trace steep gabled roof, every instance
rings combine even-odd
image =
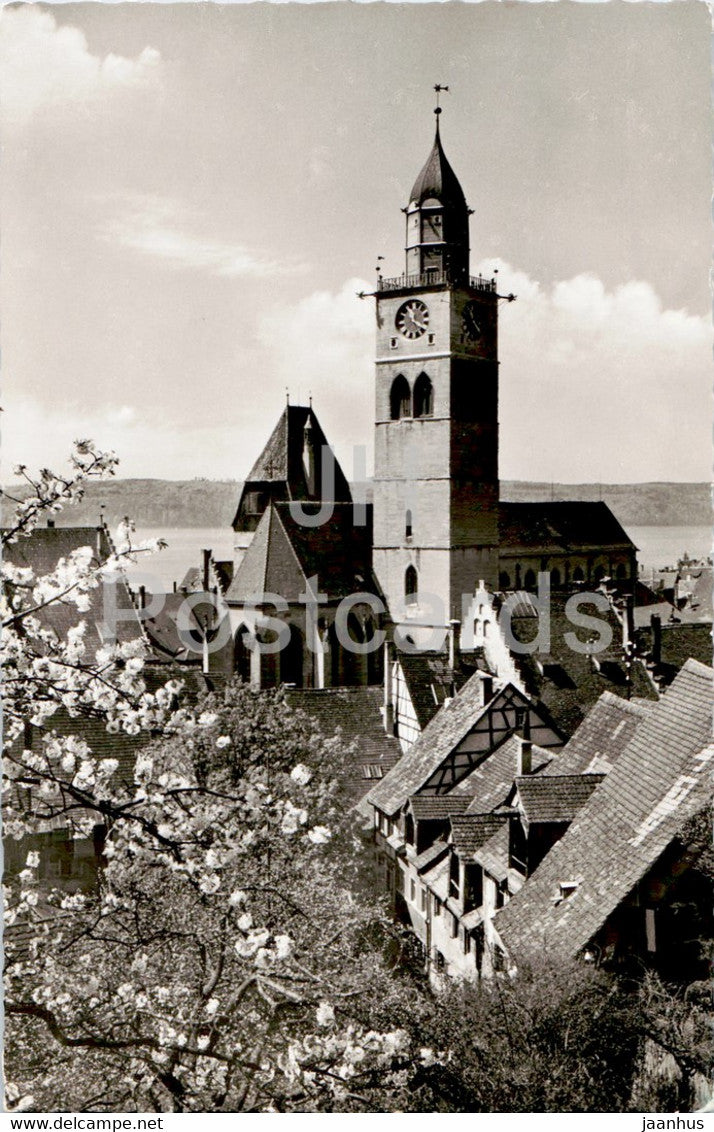
[[[562,740],[545,715],[540,713],[519,690],[509,684],[499,690],[484,707],[482,700],[482,683],[478,674],[473,674],[455,698],[441,708],[392,771],[367,796],[368,801],[383,812],[392,815],[413,795],[425,790],[433,794],[448,794],[455,787],[462,793],[461,783],[465,782],[475,766],[483,764],[514,730],[516,711],[521,707],[529,709],[532,735],[551,745],[560,746]]]
[[[501,549],[504,554],[510,554],[517,550],[536,548],[542,553],[594,548],[605,546],[616,546],[634,550],[635,546],[605,502],[566,501],[562,502],[549,502],[501,503],[499,528]]]
[[[322,475],[322,457],[327,440],[313,409],[306,406],[286,405],[264,448],[245,479],[233,525],[235,530],[240,520],[243,503],[248,492],[264,489],[273,503],[279,500],[305,500],[311,498],[333,499],[338,502],[351,502],[352,498],[348,482],[338,462],[334,459],[334,483],[328,491],[327,478]],[[316,492],[310,490],[303,462],[306,427],[309,431],[314,453],[316,480]]]
[[[531,776],[517,777],[514,781],[517,793],[516,803],[520,808],[526,821],[530,824],[570,822],[606,776],[600,772],[590,774],[573,774],[554,776]]]
[[[432,149],[413,186],[409,197],[410,203],[419,205],[429,199],[435,199],[445,207],[450,207],[467,212],[465,197],[460,184],[444,153],[437,121],[437,128]]]
[[[228,604],[239,605],[262,593],[278,594],[291,604],[304,601],[307,580],[316,576],[320,590],[331,601],[364,592],[378,595],[379,591],[371,572],[371,527],[355,525],[352,504],[334,504],[329,518],[316,526],[306,526],[291,515],[290,504],[270,504],[264,513],[225,595]]]
[[[687,821],[714,797],[712,727],[712,669],[689,659],[663,698],[646,714],[627,747],[564,834],[523,887],[496,916],[496,926],[507,949],[516,960],[543,953],[556,958],[574,957],[585,947],[629,893],[650,870]],[[563,899],[561,883],[575,885]]]
[[[545,776],[579,774],[587,772],[608,772],[628,744],[636,729],[654,705],[654,701],[629,701],[605,691],[600,697],[553,763],[544,770]]]
[[[455,668],[450,668],[447,653],[427,652],[414,653],[400,652],[397,657],[419,726],[423,730],[445,701],[463,686],[474,670],[488,671],[484,657],[483,650],[479,648],[468,654],[463,654]]]
[[[467,812],[471,814],[485,814],[505,804],[512,790],[513,784],[518,771],[518,762],[520,751],[519,737],[511,736],[472,772],[464,785],[471,798]],[[560,756],[533,744],[531,754],[532,773],[536,774],[542,771],[552,760],[556,762]]]

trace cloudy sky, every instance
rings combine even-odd
[[[433,82],[449,83],[441,125],[445,148],[472,206],[472,268],[498,272],[501,288],[519,297],[501,310],[501,476],[569,481],[702,480],[711,477],[709,19],[705,3],[486,3],[463,4],[38,5],[4,8],[0,25],[4,165],[2,210],[3,465],[60,463],[73,437],[90,436],[119,452],[124,476],[240,478],[247,472],[289,394],[295,403],[313,395],[316,412],[350,475],[353,444],[372,445],[374,304],[355,295],[372,282],[378,253],[388,276],[403,270],[403,204],[433,141]]]

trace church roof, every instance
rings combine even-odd
[[[560,501],[552,502],[500,503],[500,542],[502,554],[507,554],[519,549],[531,549],[546,553],[616,545],[635,550],[634,544],[605,502]]]
[[[334,482],[332,491],[325,493],[326,483],[322,473],[322,455],[327,439],[311,406],[286,405],[268,440],[245,480],[233,526],[237,528],[246,494],[257,489],[269,490],[271,500],[286,499],[331,498],[338,502],[351,502],[352,498],[348,482],[338,462],[334,459]],[[306,428],[310,430],[310,435],[314,453],[317,495],[310,491],[303,462]]]
[[[331,516],[317,526],[305,526],[291,515],[289,503],[270,504],[265,512],[225,595],[228,604],[241,604],[263,593],[278,594],[289,602],[299,602],[305,593],[307,579],[317,575],[320,590],[332,601],[363,592],[378,593],[370,568],[371,526],[356,526],[352,504],[334,503]]]
[[[467,207],[463,191],[459,182],[443,151],[437,121],[437,128],[434,143],[428,158],[416,180],[410,194],[410,203],[420,205],[428,199],[436,199],[445,207],[458,207],[466,212]]]

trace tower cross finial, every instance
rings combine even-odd
[[[438,116],[442,113],[442,109],[440,106],[440,94],[442,91],[449,92],[449,85],[435,84],[433,88],[436,94],[436,106],[434,112],[437,117],[437,123],[438,121]]]

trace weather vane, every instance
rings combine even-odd
[[[442,91],[449,92],[449,85],[435,84],[434,86],[434,90],[436,93],[436,102],[437,104],[434,112],[437,116],[441,114],[442,110],[440,106],[440,94]]]

